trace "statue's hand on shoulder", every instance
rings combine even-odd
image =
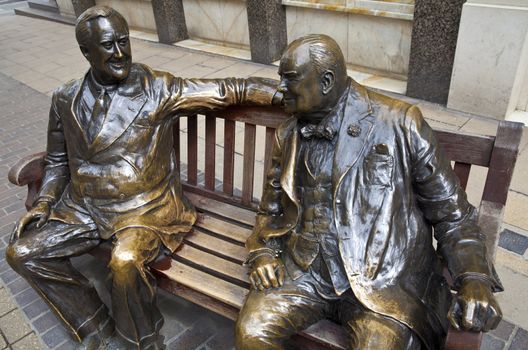
[[[38,203],[25,214],[17,223],[10,238],[10,242],[12,243],[19,239],[21,235],[25,228],[31,221],[38,220],[36,227],[38,228],[44,225],[47,221],[50,214],[50,204],[44,201]]]
[[[283,285],[285,274],[285,268],[283,263],[280,258],[267,254],[262,254],[253,261],[252,268],[250,275],[250,280],[254,289],[262,290],[272,287],[278,287]]]
[[[502,312],[493,294],[489,283],[480,279],[465,279],[462,283],[461,287],[449,313],[448,317],[453,327],[458,330],[463,329],[478,332],[486,332],[496,328],[502,318]]]

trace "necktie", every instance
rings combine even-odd
[[[88,137],[91,144],[99,132],[102,125],[106,116],[107,108],[109,97],[105,89],[102,89],[100,93],[93,106],[91,118],[88,124]]]

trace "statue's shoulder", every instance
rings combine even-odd
[[[57,87],[53,92],[52,99],[55,103],[59,102],[63,102],[68,103],[74,98],[83,82],[84,76],[83,77],[76,79],[71,80]]]
[[[150,86],[156,90],[165,88],[170,85],[174,83],[174,79],[176,79],[174,75],[168,72],[154,69],[147,65],[140,63],[135,63],[133,67],[137,70],[137,72],[141,74],[146,82],[148,82]]]
[[[369,98],[373,112],[378,118],[381,118],[387,121],[391,121],[396,123],[400,123],[406,119],[407,112],[411,109],[414,105],[400,99],[385,95],[381,93],[374,91],[370,89],[367,89]]]

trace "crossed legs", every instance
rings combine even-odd
[[[73,267],[69,258],[86,253],[102,243],[97,230],[94,224],[73,225],[55,221],[50,221],[39,229],[30,226],[17,241],[9,245],[6,251],[6,258],[13,269],[26,279],[48,304],[53,312],[57,315],[76,340],[80,342],[87,337],[102,334],[102,330],[113,328],[113,322],[108,312],[91,283]],[[120,232],[115,237],[111,261],[109,265],[112,276],[112,310],[118,334],[130,349],[145,349],[158,346],[158,332],[162,324],[162,317],[156,305],[155,292],[155,280],[145,265],[155,259],[162,243],[154,232],[139,228],[132,228]]]

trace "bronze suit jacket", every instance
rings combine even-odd
[[[141,227],[154,230],[169,249],[174,250],[180,242],[184,232],[189,231],[196,218],[195,210],[182,195],[180,181],[176,168],[173,146],[173,131],[172,122],[179,116],[221,108],[234,104],[257,104],[270,105],[276,89],[276,82],[259,78],[212,80],[185,79],[177,78],[168,73],[155,71],[144,65],[134,63],[128,78],[118,86],[99,132],[91,144],[88,140],[86,131],[79,117],[79,101],[84,79],[71,81],[57,89],[53,96],[49,119],[47,153],[43,180],[38,201],[47,201],[54,205],[49,219],[75,224],[94,224],[104,240],[126,227]]]
[[[445,261],[456,282],[467,272],[483,273],[493,281],[496,291],[501,288],[492,266],[486,259],[484,240],[476,223],[475,208],[469,204],[448,161],[439,149],[432,130],[424,120],[418,108],[371,91],[352,81],[346,101],[342,106],[343,120],[339,131],[333,166],[333,195],[334,221],[337,228],[339,249],[351,288],[360,302],[369,309],[398,320],[415,330],[429,349],[440,349],[448,327],[447,316],[451,301],[450,291],[442,274],[442,266],[437,251]],[[285,241],[299,218],[299,201],[297,197],[295,173],[299,138],[296,118],[290,118],[277,129],[272,160],[254,231],[247,241],[247,247],[252,252]],[[438,250],[433,249],[432,230],[438,242]]]

